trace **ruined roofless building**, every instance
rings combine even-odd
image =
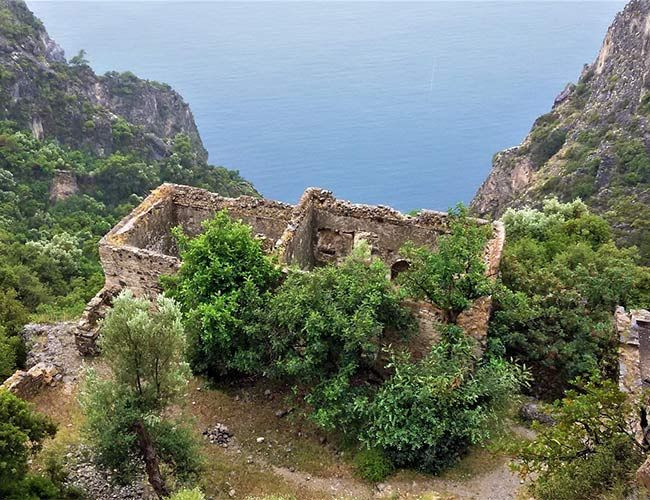
[[[251,226],[253,234],[262,239],[265,250],[276,253],[282,264],[308,270],[323,264],[339,262],[348,255],[358,242],[365,240],[370,246],[372,254],[384,261],[394,277],[409,265],[398,252],[406,241],[433,249],[439,236],[449,231],[447,213],[423,210],[416,216],[408,216],[388,207],[353,204],[336,198],[329,191],[313,188],[307,189],[296,206],[265,199],[246,196],[226,198],[199,188],[172,184],[163,184],[153,192],[100,241],[99,252],[106,280],[105,286],[88,305],[79,325],[76,341],[80,352],[85,355],[96,354],[97,323],[110,305],[112,299],[121,289],[129,288],[137,295],[154,295],[160,292],[159,279],[161,275],[176,273],[181,264],[171,230],[178,225],[190,236],[201,233],[201,223],[224,208],[233,219],[239,219]],[[458,323],[471,335],[481,341],[485,340],[491,302],[490,297],[482,297],[460,316]],[[492,224],[492,236],[485,248],[487,274],[496,276],[505,237],[504,227],[499,221]],[[420,324],[420,334],[416,340],[424,347],[430,346],[438,311],[425,303],[413,303],[413,307]],[[485,220],[476,219],[476,224],[487,224]]]

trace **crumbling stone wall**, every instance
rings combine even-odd
[[[308,263],[318,265],[340,261],[347,256],[358,241],[363,239],[369,243],[373,254],[382,259],[389,267],[404,257],[399,255],[399,249],[408,241],[433,248],[438,236],[447,231],[446,214],[440,212],[422,211],[418,216],[412,217],[401,213],[389,207],[354,204],[334,197],[331,192],[313,188],[306,191],[296,208],[296,212],[302,216],[293,220],[295,227],[290,228],[291,235],[287,240],[286,260],[290,263]]]
[[[54,385],[56,382],[55,378],[59,371],[53,364],[49,364],[44,362],[40,362],[27,371],[17,370],[14,374],[4,381],[1,387],[22,398],[29,398],[39,393],[41,389],[47,386]]]
[[[236,198],[225,198],[205,190],[186,186],[174,185],[172,193],[172,199],[174,210],[174,225],[181,225],[187,234],[195,235],[201,232],[201,223],[205,220],[213,217],[216,212],[226,209],[231,217],[242,220],[251,226],[254,234],[272,241],[274,246],[285,231],[292,216],[294,207],[291,205],[275,201],[247,196],[243,196]]]
[[[336,199],[331,192],[315,188],[307,189],[296,206],[269,200],[244,196],[237,198],[226,198],[199,188],[169,184],[163,184],[144,200],[142,204],[115,226],[100,242],[99,251],[106,278],[106,286],[89,305],[81,320],[77,344],[84,354],[96,353],[95,341],[98,320],[116,292],[127,287],[137,295],[153,295],[160,292],[159,276],[176,273],[181,263],[171,233],[173,227],[180,226],[190,235],[200,234],[202,222],[225,208],[231,217],[242,220],[251,226],[254,234],[264,240],[264,247],[278,256],[280,262],[307,270],[319,265],[340,262],[363,240],[370,245],[372,254],[383,260],[391,269],[392,277],[409,265],[398,251],[408,241],[434,249],[439,236],[449,231],[447,213],[422,210],[418,216],[404,215],[390,207],[362,205]],[[489,296],[475,302],[474,306],[460,316],[459,323],[471,335],[483,343],[486,334],[491,304]],[[506,234],[501,223],[493,223],[493,236],[484,250],[489,275],[496,275]],[[434,308],[420,304],[416,311],[422,337],[430,340],[437,315]],[[476,219],[476,224],[488,224],[484,220]]]

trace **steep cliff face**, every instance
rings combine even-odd
[[[207,153],[203,146],[190,109],[180,95],[164,84],[140,79],[130,73],[109,73],[99,77],[80,57],[68,64],[60,47],[51,40],[42,24],[28,9],[22,0],[0,0],[0,118],[14,121],[21,127],[31,129],[36,137],[44,139],[55,139],[68,146],[87,150],[97,155],[104,156],[126,146],[136,149],[149,159],[159,159],[169,154],[173,138],[181,132],[189,137],[199,160],[207,161]]]
[[[650,0],[632,0],[617,17],[609,29],[597,58],[591,65],[585,65],[577,84],[569,84],[557,97],[550,112],[538,118],[522,145],[495,154],[492,171],[478,191],[472,203],[473,210],[482,215],[500,216],[506,208],[537,204],[550,195],[565,200],[580,197],[612,223],[621,242],[639,245],[646,259],[650,256]]]

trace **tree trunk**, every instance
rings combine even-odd
[[[169,491],[160,472],[159,461],[153,442],[143,422],[139,420],[134,423],[134,429],[138,438],[138,444],[144,461],[149,482],[160,499],[169,496]]]

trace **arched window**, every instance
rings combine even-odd
[[[406,260],[397,260],[391,267],[391,280],[395,280],[399,274],[409,269],[410,265],[410,263]]]

